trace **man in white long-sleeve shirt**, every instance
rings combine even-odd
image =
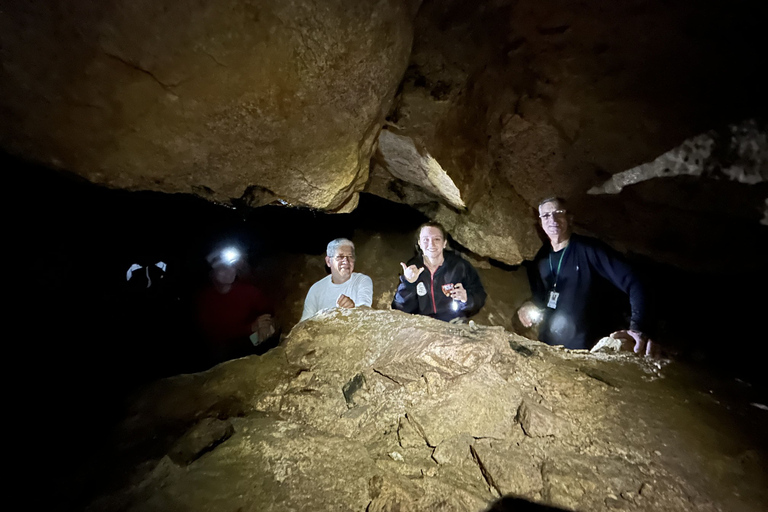
[[[306,297],[301,322],[311,317],[321,310],[335,307],[348,308],[363,306],[371,307],[373,294],[373,287],[371,278],[361,273],[354,273],[355,255],[354,243],[344,237],[332,241],[328,244],[325,258],[326,264],[331,270],[331,274],[313,284]]]

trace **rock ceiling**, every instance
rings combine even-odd
[[[75,2],[62,3],[11,3],[0,10],[0,116],[0,147],[10,154],[74,173],[110,187],[196,194],[221,203],[240,199],[253,206],[275,203],[341,212],[354,210],[362,190],[411,204],[446,225],[456,241],[475,253],[514,265],[533,255],[539,244],[532,209],[542,197],[558,193],[570,199],[583,229],[600,235],[621,247],[677,263],[722,264],[722,255],[700,250],[712,242],[728,244],[730,254],[752,249],[751,240],[765,236],[766,199],[765,82],[756,65],[764,57],[757,3],[723,2],[484,1],[352,0],[261,1],[227,0],[210,5],[187,0]],[[629,183],[621,173],[650,164],[691,137],[753,122],[755,148],[744,172],[725,162],[732,173],[687,172],[684,180],[657,172],[664,179]],[[620,182],[625,189],[614,197],[587,194],[616,186]],[[713,217],[723,226],[712,231],[704,220]],[[749,180],[727,180],[751,172]]]

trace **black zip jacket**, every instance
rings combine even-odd
[[[407,262],[407,266],[414,265],[425,268],[415,283],[409,283],[401,274],[400,282],[391,307],[408,313],[423,315],[446,321],[459,317],[468,317],[478,312],[485,305],[486,294],[478,274],[472,265],[452,251],[446,250],[443,252],[444,262],[432,275],[426,266],[421,255],[415,257]],[[443,284],[457,284],[461,283],[467,292],[467,302],[454,301],[443,293],[442,288]]]

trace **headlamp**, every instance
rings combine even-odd
[[[233,247],[229,247],[222,250],[221,254],[221,258],[222,262],[228,265],[232,265],[239,261],[241,257],[241,253],[237,248]]]

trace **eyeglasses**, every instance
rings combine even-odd
[[[340,263],[341,262],[345,260],[345,259],[349,261],[354,261],[355,257],[351,255],[338,255],[334,257],[335,261]]]
[[[550,218],[554,216],[560,217],[566,213],[566,210],[562,209],[558,209],[560,210],[555,210],[551,212],[544,213],[539,215],[539,218],[545,220]]]

